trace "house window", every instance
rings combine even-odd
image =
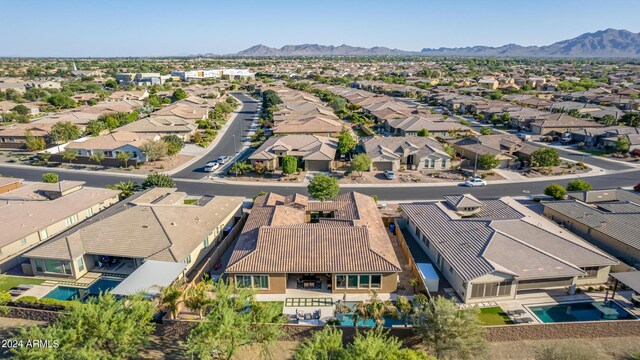
[[[381,275],[371,275],[371,288],[372,288],[376,289],[381,288]]]
[[[435,159],[431,159],[431,168],[435,168],[435,164],[436,160]]]
[[[20,240],[20,246],[23,246],[27,244],[27,242],[26,238],[24,238]]]
[[[420,238],[421,234],[420,229],[416,227],[416,235],[418,239]]]
[[[423,233],[422,240],[425,245],[426,245],[426,246],[428,250],[430,245],[429,241],[425,235]]]
[[[478,298],[489,297],[506,296],[511,293],[512,281],[504,281],[497,283],[488,283],[472,284],[471,298]]]
[[[71,262],[67,261],[53,260],[43,260],[42,263],[41,269],[44,270],[43,272],[59,274],[71,274],[72,272],[71,266]],[[38,265],[36,260],[36,268],[39,272]]]
[[[350,288],[357,288],[358,286],[358,275],[348,275],[347,278],[347,287]]]
[[[441,165],[442,169],[445,169],[446,167],[446,159],[442,159],[442,161]]]
[[[113,151],[106,151],[104,152],[105,156],[105,157],[112,158],[113,156]]]
[[[359,278],[359,287],[362,288],[369,288],[370,284],[370,276],[368,275],[360,275]]]
[[[47,239],[48,237],[48,233],[46,229],[42,229],[42,231],[41,229],[39,233],[40,235],[40,239],[43,240]]]
[[[34,261],[37,273],[38,272],[43,272],[43,266],[42,261],[37,259],[37,260]]]
[[[190,262],[191,264],[191,254],[190,254],[181,262],[189,264]]]
[[[77,222],[78,222],[78,216],[79,215],[75,214],[74,215],[70,217],[65,220],[66,226],[70,226]]]
[[[345,289],[346,287],[346,275],[336,275],[336,288],[341,289]]]
[[[204,240],[203,241],[203,245],[205,248],[209,246],[209,236],[205,236]]]
[[[427,160],[425,160],[424,166],[425,168],[429,168],[430,162],[428,158]]]
[[[581,269],[587,273],[587,275],[580,276],[581,279],[593,278],[597,278],[598,274],[599,267],[586,267]]]
[[[87,217],[90,217],[94,215],[93,210],[92,208],[88,208],[86,212],[87,213]]]
[[[81,257],[76,260],[76,264],[79,272],[80,272],[84,270],[84,265],[83,258]]]
[[[439,268],[442,269],[443,258],[442,258],[441,254],[438,253],[437,256],[437,263]]]
[[[268,275],[254,275],[253,278],[253,288],[258,289],[268,289],[269,287],[269,281]]]
[[[251,276],[249,275],[236,275],[235,280],[236,278],[236,287],[239,288],[250,288],[251,286]]]

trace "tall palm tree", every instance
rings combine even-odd
[[[407,327],[409,318],[411,315],[413,311],[413,306],[412,302],[408,300],[406,296],[400,295],[398,295],[396,302],[396,306],[403,320],[405,327]]]
[[[357,309],[361,312],[361,316],[375,320],[376,327],[382,327],[384,323],[384,316],[398,317],[399,313],[397,307],[389,300],[384,301],[379,299],[376,291],[371,290],[371,297],[368,302],[363,302],[361,308],[363,309]]]
[[[416,292],[416,288],[419,284],[419,280],[416,278],[411,278],[408,283],[409,285],[413,287],[413,293],[415,296]]]

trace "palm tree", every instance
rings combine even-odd
[[[184,300],[184,304],[190,309],[198,312],[200,320],[203,318],[203,312],[207,306],[212,302],[209,296],[209,293],[212,289],[212,284],[211,280],[203,280],[193,286],[186,291],[183,296]]]
[[[405,327],[409,326],[408,325],[408,320],[410,316],[413,311],[413,304],[408,300],[406,296],[400,295],[398,295],[396,302],[396,306],[404,322]]]
[[[136,183],[131,181],[126,181],[128,182],[120,182],[113,185],[109,185],[105,187],[108,189],[114,190],[118,190],[121,191],[120,198],[121,196],[121,200],[127,198],[132,195],[136,192],[140,190],[140,185]]]
[[[160,300],[161,306],[165,309],[169,310],[172,319],[176,319],[179,305],[182,301],[183,290],[181,288],[182,283],[175,283],[164,288],[162,292]]]
[[[369,301],[362,303],[362,305],[356,307],[357,311],[355,312],[359,312],[362,317],[373,319],[375,322],[377,328],[382,327],[384,323],[384,317],[387,316],[398,317],[399,315],[398,308],[389,300],[384,301],[379,299],[376,291],[371,290],[371,297]]]
[[[417,278],[413,278],[409,280],[408,284],[413,287],[413,293],[415,296],[416,292],[416,288],[419,284],[419,280]]]

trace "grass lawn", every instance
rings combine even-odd
[[[182,202],[187,205],[188,205],[196,203],[199,200],[195,199],[187,199]]]
[[[504,311],[499,307],[492,307],[488,308],[480,308],[479,318],[483,325],[487,326],[498,325],[505,325],[512,324],[512,322]]]
[[[592,156],[605,157],[607,156],[608,152],[601,150],[591,149],[593,150],[581,150],[585,153],[592,155]]]
[[[45,281],[45,280],[34,278],[26,277],[4,276],[0,276],[0,291],[8,291],[12,288],[18,285],[23,284],[28,284],[39,285]]]

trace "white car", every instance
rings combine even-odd
[[[217,162],[221,164],[225,164],[229,159],[231,157],[227,156],[220,156],[217,161]]]
[[[386,178],[390,180],[396,179],[395,178],[395,173],[392,171],[385,171],[385,173],[384,173]]]
[[[204,168],[204,171],[207,172],[212,172],[219,168],[220,164],[216,161],[212,161],[212,162],[207,163]]]
[[[468,187],[485,186],[487,185],[487,182],[484,180],[480,178],[475,177],[465,181],[464,185]]]

